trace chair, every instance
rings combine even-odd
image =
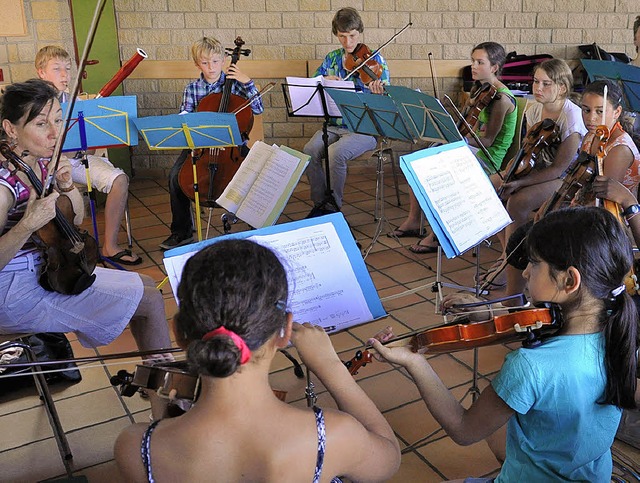
[[[38,394],[43,403],[67,474],[71,477],[71,472],[70,461],[73,457],[72,453],[62,426],[47,382],[39,365],[33,365],[29,370],[31,371]],[[19,333],[17,334],[4,334],[0,335],[0,351],[10,348],[22,348],[29,362],[38,362],[35,354],[28,341],[28,337],[34,334],[28,333]]]
[[[522,125],[528,101],[527,97],[516,97],[516,107],[517,113],[515,133],[511,146],[508,149],[503,159],[501,169],[505,169],[509,161],[515,157],[520,149],[522,136]]]

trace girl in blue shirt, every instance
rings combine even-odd
[[[499,373],[468,410],[463,407],[442,382],[423,355],[411,352],[408,347],[390,348],[373,339],[373,346],[386,361],[404,366],[414,379],[428,408],[450,437],[459,444],[468,445],[486,438],[506,424],[506,458],[496,481],[610,481],[612,464],[610,451],[623,408],[634,408],[640,398],[636,393],[636,374],[638,341],[636,308],[622,283],[633,261],[631,246],[621,224],[606,210],[594,207],[583,207],[553,212],[533,226],[527,241],[529,263],[523,275],[527,281],[530,297],[535,302],[554,302],[562,308],[564,323],[559,333],[547,339],[537,348],[519,348],[508,355]],[[443,301],[444,309],[459,301],[452,297]]]

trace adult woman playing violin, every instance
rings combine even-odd
[[[140,350],[149,350],[170,347],[163,300],[152,279],[132,272],[95,268],[95,282],[78,295],[66,295],[46,290],[38,284],[39,272],[46,266],[42,249],[33,243],[32,236],[54,218],[57,201],[64,196],[69,198],[76,214],[75,223],[82,222],[84,209],[81,197],[71,181],[70,162],[63,156],[54,175],[56,191],[38,200],[33,187],[23,172],[15,173],[4,160],[0,172],[0,300],[0,333],[51,332],[75,332],[83,346],[93,347],[110,343],[120,334],[129,322],[132,334]],[[48,160],[52,156],[58,134],[63,125],[62,112],[55,87],[48,82],[34,79],[23,83],[12,84],[5,89],[0,110],[3,131],[13,147],[13,151],[33,170],[38,178],[46,177]]]
[[[257,89],[252,79],[242,72],[236,64],[230,65],[226,73],[223,70],[225,58],[225,49],[217,39],[204,37],[193,44],[191,50],[193,61],[201,72],[200,77],[187,85],[183,94],[183,99],[180,109],[180,114],[195,112],[200,102],[209,94],[217,94],[222,92],[226,82],[231,82],[231,88],[230,93],[251,100],[251,110],[256,114],[263,113],[263,105]],[[163,249],[169,249],[193,242],[193,226],[191,214],[191,199],[185,195],[179,183],[179,176],[181,169],[189,154],[189,150],[184,150],[176,161],[169,174],[168,182],[172,217],[171,226],[171,235],[158,246]]]
[[[425,358],[406,347],[387,348],[376,340],[370,341],[382,357],[388,361],[405,367],[414,380],[429,410],[451,438],[458,444],[468,445],[488,437],[506,424],[506,458],[495,481],[610,481],[612,466],[610,450],[620,420],[622,408],[635,408],[640,399],[636,378],[638,340],[637,335],[637,311],[622,282],[633,261],[631,246],[620,223],[607,211],[592,206],[554,211],[533,226],[527,241],[530,262],[524,273],[531,298],[537,302],[552,302],[561,306],[564,322],[563,329],[536,348],[520,348],[508,354],[500,371],[469,409],[465,409],[445,386]],[[453,298],[444,301],[445,307],[458,302]]]
[[[507,241],[516,229],[528,221],[533,211],[538,209],[562,184],[562,180],[572,162],[576,158],[581,140],[586,133],[579,107],[568,98],[573,82],[572,72],[566,62],[560,59],[551,59],[537,65],[534,71],[533,92],[536,102],[525,112],[527,132],[542,120],[549,119],[557,125],[560,135],[560,144],[552,149],[542,150],[538,157],[539,167],[520,177],[503,182],[497,175],[492,175],[491,180],[505,202],[507,210],[513,221],[499,235],[504,251],[496,263],[481,278],[481,282],[487,281],[486,288],[503,288],[506,283],[506,276],[502,274],[492,280],[494,271],[500,267],[506,256],[505,249]]]
[[[498,78],[506,58],[505,50],[501,45],[494,42],[484,42],[474,47],[471,53],[471,73],[477,87],[482,86],[494,87],[494,96],[486,101],[486,105],[471,122],[473,128],[480,141],[490,154],[492,159],[491,163],[480,149],[472,135],[467,134],[465,138],[476,155],[487,165],[491,172],[495,172],[501,165],[506,152],[513,140],[517,120],[516,103],[513,95],[509,90]],[[421,211],[414,194],[410,190],[410,207],[407,217],[394,232],[397,237],[415,236],[419,235]],[[436,251],[438,245],[432,233],[415,245],[408,247],[413,253],[430,253]],[[473,110],[474,103],[480,100],[471,96],[463,108],[464,113]]]
[[[349,373],[338,357],[325,331],[320,327],[292,322],[293,316],[287,309],[288,291],[287,274],[276,254],[255,242],[235,239],[217,242],[203,249],[186,262],[178,291],[179,307],[174,326],[177,343],[186,348],[189,365],[201,376],[201,393],[195,405],[182,416],[129,427],[120,434],[115,447],[115,458],[125,481],[249,481],[334,482],[337,475],[344,475],[355,481],[382,481],[391,477],[400,465],[399,445],[387,421]],[[298,407],[284,403],[274,395],[269,383],[269,371],[278,349],[286,347],[291,339],[303,362],[319,378],[341,410]]]

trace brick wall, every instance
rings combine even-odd
[[[320,59],[339,44],[331,34],[330,23],[334,11],[344,6],[352,6],[360,10],[366,27],[364,39],[374,49],[411,21],[413,26],[386,48],[383,54],[389,59],[425,59],[430,51],[438,61],[467,59],[474,44],[488,40],[500,41],[507,50],[525,54],[546,53],[569,60],[581,58],[576,45],[596,42],[605,50],[635,55],[632,40],[632,24],[640,8],[637,0],[311,0],[235,0],[224,3],[217,0],[114,0],[122,59],[128,59],[138,46],[143,48],[153,60],[188,60],[191,42],[204,35],[216,36],[227,46],[233,46],[233,39],[240,34],[252,52],[251,59]],[[51,43],[60,44],[73,53],[68,0],[24,0],[28,29],[27,37],[0,37],[0,64],[7,82],[24,80],[34,75],[33,58],[39,47]],[[127,80],[124,84],[125,94],[137,94],[140,116],[176,113],[184,86],[189,79],[180,80]],[[268,141],[300,148],[308,137],[319,127],[319,123],[287,118],[279,86],[266,96],[265,135]],[[169,168],[175,156],[169,152],[150,153],[143,146],[133,149],[133,166],[139,170]],[[394,83],[432,92],[431,78],[397,79],[391,73]],[[451,94],[460,91],[459,79],[438,79],[442,92]],[[282,79],[257,79],[261,84]]]

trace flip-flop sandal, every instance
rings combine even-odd
[[[133,259],[133,255],[132,250],[126,249],[119,252],[112,256],[106,256],[104,257],[119,264],[128,265],[138,265],[143,262],[142,257],[138,256],[135,260],[127,260],[122,257],[132,257]]]
[[[416,254],[425,254],[436,253],[438,249],[437,247],[416,244],[408,247],[408,250]]]
[[[394,229],[392,233],[387,233],[387,237],[391,238],[395,237],[399,238],[414,237],[422,237],[422,235],[419,229],[412,229],[404,230],[397,228],[395,229]]]

